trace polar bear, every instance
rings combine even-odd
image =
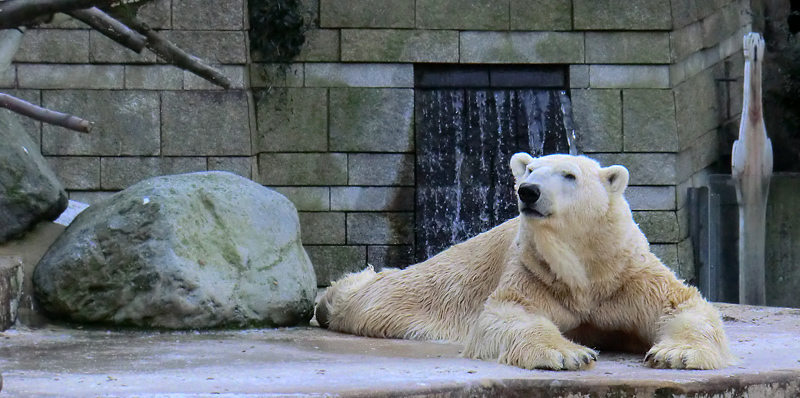
[[[322,295],[315,311],[321,327],[364,336],[448,341],[465,344],[462,356],[495,361],[527,369],[579,370],[590,367],[596,362],[598,348],[646,353],[645,364],[658,368],[719,369],[732,363],[720,314],[692,287],[686,286],[650,252],[648,241],[634,222],[624,194],[630,176],[624,166],[601,167],[597,162],[585,156],[553,155],[536,158],[520,152],[510,160],[521,215],[426,260],[403,270],[391,269],[377,273],[370,268],[337,281]]]

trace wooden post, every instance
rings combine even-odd
[[[732,172],[736,188],[740,218],[739,249],[739,300],[741,304],[766,305],[765,284],[765,239],[766,207],[773,164],[773,158],[771,141],[767,136],[762,113],[761,73],[765,47],[764,41],[758,33],[750,33],[744,36],[744,52],[745,64],[743,94],[743,107],[739,135],[739,139],[734,142],[732,156]]]

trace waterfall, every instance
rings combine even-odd
[[[513,179],[508,166],[512,154],[522,151],[538,156],[554,153],[578,153],[571,117],[571,103],[565,91],[553,89],[445,89],[417,89],[416,94],[417,165],[416,216],[416,256],[418,261],[424,260],[448,247],[489,229],[517,215],[516,199],[513,190]]]

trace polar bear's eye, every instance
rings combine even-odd
[[[563,177],[568,180],[572,181],[576,180],[576,176],[572,173],[567,172],[563,174]]]

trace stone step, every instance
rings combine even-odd
[[[56,396],[62,397],[111,396],[241,396],[444,397],[508,396],[523,397],[737,397],[759,398],[800,396],[800,309],[718,305],[724,317],[732,351],[739,363],[724,369],[706,371],[652,369],[643,365],[643,355],[601,352],[594,369],[576,372],[531,371],[490,362],[459,357],[462,345],[444,343],[368,338],[337,333],[313,327],[229,331],[225,330],[172,332],[117,330],[99,328],[69,329],[57,326],[0,333],[0,368],[6,383],[2,397]]]

